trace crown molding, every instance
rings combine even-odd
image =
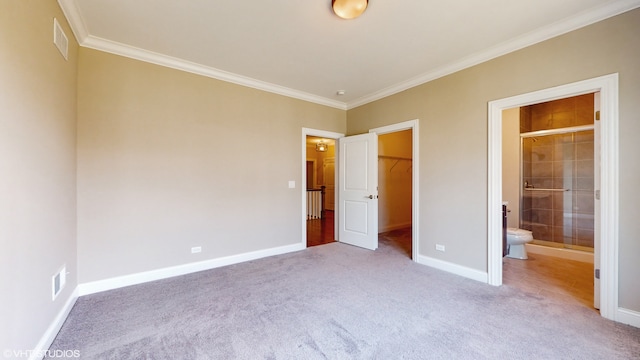
[[[248,87],[276,94],[343,110],[347,110],[346,103],[311,94],[293,89],[232,73],[173,57],[101,38],[90,35],[75,0],[57,0],[80,46],[110,53],[166,67]]]
[[[75,0],[58,0],[58,3],[71,28],[72,31],[79,45],[83,45],[82,44],[88,36],[88,31],[80,12],[76,4]]]
[[[623,0],[619,1],[612,1],[597,8],[582,12],[574,16],[528,33],[516,38],[470,56],[392,86],[385,88],[347,103],[348,110],[395,94],[476,65],[552,38],[592,24],[640,7],[640,0]]]
[[[88,31],[75,0],[57,0],[80,46],[107,52],[118,55],[200,75],[289,97],[343,110],[348,110],[381,99],[490,60],[580,28],[640,7],[640,0],[629,0],[611,1],[595,9],[589,10],[503,43],[460,60],[359,98],[347,103],[334,100],[236,74],[180,59],[89,35]]]
[[[199,75],[260,90],[339,109],[346,110],[346,104],[343,102],[336,101],[304,92],[228,72],[181,59],[161,54],[139,48],[89,35],[83,42],[81,46],[114,54],[142,61]]]

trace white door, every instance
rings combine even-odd
[[[338,182],[339,188],[339,241],[372,250],[378,248],[378,218],[377,163],[378,143],[377,134],[373,133],[358,135],[339,139],[339,178]]]
[[[594,277],[594,308],[600,309],[600,284],[599,273],[596,277],[596,272],[599,272],[600,268],[601,241],[600,234],[600,212],[601,208],[600,203],[600,177],[601,173],[600,148],[600,92],[596,92],[594,95],[594,175],[594,188],[595,192],[594,197]]]
[[[333,211],[335,206],[335,158],[325,158],[323,165],[323,178],[325,189],[325,209]]]

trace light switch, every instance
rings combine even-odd
[[[295,188],[295,181],[292,180],[288,182],[288,187],[292,189]]]

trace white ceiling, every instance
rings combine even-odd
[[[595,22],[640,6],[640,0],[486,0],[482,1],[466,0],[371,0],[364,14],[355,20],[342,20],[331,12],[331,0],[269,0],[265,1],[207,0],[58,0],[80,44],[85,46],[326,105],[344,109],[352,108],[532,44]],[[346,90],[346,95],[336,95],[337,90]]]

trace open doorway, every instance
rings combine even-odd
[[[412,254],[412,187],[413,171],[412,150],[413,146],[412,137],[412,129],[408,129],[378,135],[378,221],[379,241],[395,248],[411,258]]]
[[[411,168],[405,167],[404,171],[411,174],[411,188],[411,205],[410,258],[416,262],[425,261],[419,258],[419,229],[418,225],[419,213],[419,138],[418,119],[416,119],[377,128],[370,129],[368,133],[374,133],[378,136],[410,129],[411,139]],[[307,196],[306,192],[307,170],[307,137],[316,137],[331,140],[344,139],[337,144],[342,146],[355,138],[364,134],[344,138],[344,134],[321,130],[302,128],[302,178],[304,186],[301,192],[301,207],[302,234],[301,241],[304,247],[307,247]],[[335,195],[331,198],[335,200],[334,213],[334,240],[348,242],[340,237],[339,227],[342,215],[339,191],[335,191]],[[343,153],[338,145],[335,150],[335,184],[339,184],[338,179],[345,173],[340,170],[346,163],[341,158]],[[373,249],[377,248],[379,230],[378,226],[377,205],[375,211],[375,245]],[[377,169],[377,157],[378,153],[376,139],[375,153],[371,159],[375,165],[371,169]],[[375,189],[375,197],[368,196],[366,198],[378,200],[377,194],[379,190]],[[342,219],[343,225],[348,223]],[[376,170],[371,174],[378,174]]]
[[[419,255],[419,165],[419,120],[415,119],[369,130],[369,132],[376,133],[379,140],[378,153],[379,159],[378,163],[379,203],[380,207],[379,218],[379,240],[386,236],[394,237],[398,248],[409,256],[414,262],[420,262]]]
[[[597,201],[594,197],[594,191],[599,188],[599,143],[595,141],[599,136],[596,117],[599,106],[599,93],[588,93],[504,110],[503,109],[502,172],[503,200],[507,208],[507,239],[506,256],[503,262],[503,284],[537,293],[542,293],[566,303],[598,308],[599,303],[593,277],[596,242],[595,229],[599,227],[599,214],[596,210]]]
[[[595,250],[594,262],[594,281],[599,282],[599,288],[595,290],[600,296],[600,314],[604,317],[615,321],[619,315],[618,306],[618,246],[619,238],[617,230],[619,216],[618,211],[618,115],[618,74],[609,75],[493,101],[488,103],[488,187],[487,238],[488,256],[487,283],[497,286],[503,283],[502,264],[503,233],[502,186],[502,138],[503,110],[584,94],[600,92],[600,109],[598,113],[600,133],[594,140],[598,142],[600,165],[599,187],[594,194],[597,201],[597,210],[601,215],[598,228],[594,230],[595,237],[600,239],[599,250]]]
[[[306,140],[306,165],[305,169],[306,175],[306,247],[322,245],[335,241],[335,157],[336,151],[335,140],[321,137],[307,135]]]

